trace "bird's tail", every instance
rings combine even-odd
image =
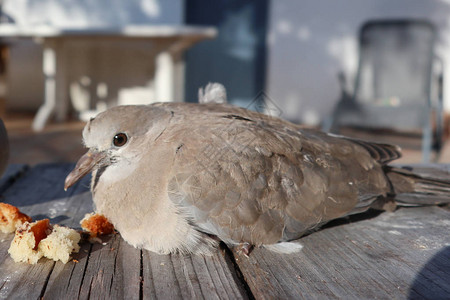
[[[450,167],[440,165],[436,165],[434,168],[421,166],[413,167],[405,167],[399,168],[390,166],[386,167],[386,173],[392,184],[393,193],[395,194],[395,201],[400,205],[431,205],[450,204]]]

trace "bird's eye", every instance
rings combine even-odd
[[[127,135],[124,133],[118,133],[114,136],[113,141],[114,146],[118,147],[122,147],[123,146],[127,143],[128,139]]]

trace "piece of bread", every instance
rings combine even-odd
[[[60,260],[64,263],[68,262],[72,252],[78,252],[80,248],[78,244],[81,238],[80,234],[75,230],[65,227],[57,225],[51,226],[48,219],[44,219],[32,223],[26,222],[16,230],[15,236],[8,251],[15,262],[25,262],[31,264],[36,264],[41,257],[46,257],[55,261]]]
[[[18,208],[9,204],[0,202],[0,231],[7,233],[12,233],[26,221],[31,222],[31,218],[25,214],[21,213]]]
[[[96,237],[99,235],[105,235],[110,234],[114,232],[114,226],[108,221],[106,217],[100,214],[92,213],[88,214],[85,215],[85,216],[80,222],[82,229],[86,231],[90,234],[91,237]]]
[[[64,263],[66,263],[70,260],[72,252],[78,252],[80,248],[78,244],[81,238],[80,234],[75,230],[70,228],[57,225],[54,225],[51,233],[44,239],[42,239],[38,246],[38,251],[42,252],[44,257],[55,260],[56,261],[60,260]]]
[[[26,262],[30,264],[36,264],[43,255],[42,251],[38,251],[38,246],[40,241],[46,237],[51,232],[51,228],[48,219],[44,219],[33,223],[26,222],[16,230],[14,239],[12,241],[8,252],[11,256],[15,262]]]

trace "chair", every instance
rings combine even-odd
[[[360,52],[359,65],[353,94],[346,93],[342,83],[344,79],[340,78],[343,91],[341,98],[334,110],[332,117],[323,125],[323,130],[339,133],[343,127],[347,127],[374,132],[388,132],[422,136],[422,160],[426,162],[430,161],[431,151],[435,150],[437,160],[442,146],[442,123],[443,115],[442,92],[442,62],[434,54],[434,49],[436,34],[435,27],[429,22],[421,20],[379,20],[366,22],[361,29],[359,39]],[[440,64],[441,70],[437,80],[435,80],[433,69]],[[431,94],[438,94],[432,98]]]

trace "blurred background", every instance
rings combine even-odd
[[[426,54],[433,58],[425,67],[428,77],[422,80],[428,93],[423,102],[424,119],[417,128],[406,129],[406,134],[392,133],[387,123],[381,130],[358,131],[357,137],[402,144],[405,156],[400,161],[407,163],[426,161],[450,163],[449,129],[450,123],[450,66],[450,35],[450,1],[444,0],[363,0],[306,1],[290,0],[164,0],[2,0],[0,26],[1,61],[0,66],[0,115],[8,132],[10,143],[10,163],[34,164],[44,162],[75,161],[84,151],[81,144],[81,131],[86,120],[100,111],[119,104],[150,103],[160,101],[197,101],[198,88],[210,82],[220,82],[226,87],[229,103],[261,110],[304,125],[333,131],[334,113],[339,102],[356,101],[358,76],[362,74],[360,29],[370,20],[397,20],[424,21],[432,25],[436,36],[422,43],[434,45]],[[36,115],[46,99],[50,101],[53,94],[56,103],[47,120],[36,123]],[[410,68],[404,73],[398,72],[388,78],[395,87],[395,78],[403,77],[401,88],[407,90],[418,83],[406,75],[417,72]],[[378,95],[376,101],[383,97],[390,100],[388,107],[401,107],[401,90],[398,95]],[[419,118],[405,109],[399,109],[395,114],[406,119]],[[431,145],[428,150],[441,150],[424,159],[425,143]],[[398,60],[391,57],[389,65],[396,71]],[[338,132],[353,135],[353,128]],[[402,32],[399,39],[407,39],[408,33]],[[380,36],[378,42],[389,39]],[[376,66],[384,65],[375,61]]]

